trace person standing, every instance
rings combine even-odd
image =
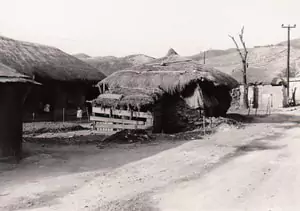
[[[78,106],[77,113],[77,119],[81,120],[80,121],[81,123],[82,117],[82,109],[79,107]]]

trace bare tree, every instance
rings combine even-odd
[[[248,90],[247,75],[247,71],[248,65],[247,61],[248,57],[248,52],[244,39],[244,28],[243,26],[239,35],[239,39],[242,45],[243,49],[240,48],[237,42],[233,36],[229,35],[229,36],[233,41],[240,56],[242,63],[243,70],[242,68],[242,70],[244,91],[243,98],[243,107],[245,108],[249,108],[248,95]]]

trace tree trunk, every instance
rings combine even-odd
[[[249,89],[248,85],[244,84],[243,87],[244,87],[243,100],[242,108],[248,109],[249,108],[248,95],[248,87]]]
[[[244,90],[243,99],[243,103],[242,107],[247,109],[249,108],[248,95],[248,91],[247,76],[247,66],[246,61],[243,61],[243,82]]]

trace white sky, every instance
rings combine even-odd
[[[105,56],[109,55],[120,56],[137,53],[142,53],[157,57],[164,55],[171,46],[181,55],[190,55],[209,48],[221,49],[234,47],[232,41],[228,38],[228,34],[236,35],[243,24],[245,28],[245,39],[248,46],[275,43],[286,39],[286,30],[281,28],[282,23],[293,24],[300,20],[300,0],[295,0],[0,0],[1,9],[0,16],[0,34],[11,38],[51,45],[59,48],[69,53],[76,53],[83,52],[93,56]],[[292,30],[292,38],[300,37],[300,22],[298,28]]]

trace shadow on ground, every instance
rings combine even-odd
[[[33,181],[35,177],[64,175],[70,173],[78,173],[101,170],[112,169],[137,161],[138,161],[170,149],[175,148],[187,142],[188,141],[167,141],[154,142],[147,144],[130,144],[114,145],[100,150],[96,145],[76,145],[78,146],[70,145],[45,145],[34,143],[23,143],[23,149],[25,156],[23,160],[18,164],[14,164],[12,168],[0,169],[0,178],[2,173],[9,173],[8,170],[20,171],[25,170],[28,177],[30,176]],[[26,176],[25,174],[19,176],[19,177]],[[31,172],[27,170],[31,168]],[[15,176],[19,175],[14,173]]]
[[[5,207],[0,206],[0,210],[34,209],[53,205],[59,203],[58,199],[76,190],[86,183],[94,179],[99,176],[105,175],[107,170],[110,171],[121,166],[150,157],[162,152],[180,146],[188,141],[167,141],[165,142],[155,142],[148,144],[125,144],[103,149],[96,148],[96,145],[78,146],[68,146],[54,145],[43,147],[39,144],[33,143],[24,143],[24,150],[27,154],[26,158],[12,169],[13,172],[7,171],[0,172],[0,190],[3,183],[4,186],[10,183],[16,184],[32,181],[38,181],[43,178],[65,176],[79,173],[90,172],[81,176],[81,182],[76,182],[77,185],[70,184],[67,189],[61,188],[57,191],[44,192],[40,193],[33,198],[27,197],[20,197],[15,199],[16,203],[11,203]],[[124,201],[109,204],[108,207],[116,207],[116,210],[140,210],[157,211],[152,207],[150,202],[146,202],[144,197],[142,201],[136,198],[128,202]]]
[[[272,114],[268,116],[260,116],[254,117],[252,122],[255,123],[282,123],[287,122],[300,123],[300,116],[296,115],[287,114],[283,114],[279,113],[280,114]]]

